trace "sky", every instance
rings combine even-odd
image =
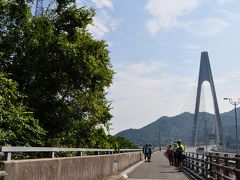
[[[93,34],[94,38],[101,40],[105,40],[109,46],[110,56],[112,65],[115,72],[113,83],[107,91],[108,93],[107,98],[112,104],[112,124],[110,133],[113,135],[123,130],[131,128],[140,128],[154,121],[163,116],[174,116],[182,113],[186,109],[194,109],[195,98],[199,69],[201,52],[208,51],[220,112],[230,111],[234,107],[228,102],[223,100],[224,97],[230,97],[236,100],[240,95],[240,62],[239,58],[240,48],[240,6],[240,0],[77,0],[79,6],[90,6],[96,9],[96,15],[94,19],[94,25],[88,27]],[[204,83],[204,109],[208,112],[213,112],[213,106],[211,92],[208,83]]]

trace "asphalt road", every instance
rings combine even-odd
[[[181,172],[178,172],[178,170],[176,167],[172,166],[170,166],[168,160],[164,155],[164,151],[159,152],[159,151],[152,154],[151,162],[143,162],[137,167],[126,175],[128,180],[185,180],[189,179]]]

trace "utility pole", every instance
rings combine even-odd
[[[239,147],[238,134],[237,119],[237,115],[236,106],[240,103],[240,99],[239,97],[237,101],[233,101],[232,98],[224,98],[224,100],[229,100],[229,101],[233,106],[234,104],[235,116],[235,128],[236,136],[237,150],[237,154],[239,154]]]
[[[161,147],[160,144],[160,123],[159,126],[159,149]]]
[[[205,119],[204,123],[205,121],[205,129],[206,139],[205,137],[206,150],[207,151],[208,140],[208,136],[207,123],[207,119]]]

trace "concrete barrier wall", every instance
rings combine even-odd
[[[110,155],[92,156],[73,157],[67,158],[42,159],[26,160],[16,160],[8,161],[4,162],[4,169],[7,174],[3,180],[100,180],[105,178],[109,176],[115,175],[119,173],[134,164],[142,160],[143,156],[141,152],[134,152],[132,153],[127,153]]]

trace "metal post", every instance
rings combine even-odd
[[[160,146],[161,148],[160,143],[160,122],[159,124],[159,129],[158,127],[159,131],[159,149],[160,151]]]
[[[52,152],[47,152],[45,156],[45,157],[50,158],[55,158],[55,154],[52,150]]]
[[[210,166],[208,162],[210,161],[210,158],[207,154],[206,156],[206,160],[204,161],[205,165],[205,174],[206,172],[205,177],[208,178],[209,176],[209,172]]]
[[[232,98],[224,98],[224,100],[229,100],[229,101],[233,106],[234,104],[235,116],[235,127],[236,131],[235,129],[236,133],[236,137],[237,149],[237,154],[239,154],[239,147],[238,134],[237,119],[237,115],[236,106],[240,103],[240,99],[239,97],[237,101],[233,101]]]
[[[205,155],[202,155],[201,164],[201,175],[204,179],[205,177]]]
[[[193,152],[191,158],[192,156],[191,164],[192,162],[192,165],[191,170],[194,171],[195,167],[194,154]]]
[[[212,154],[210,154],[209,159],[210,162],[209,166],[209,170],[210,174],[209,172],[210,176],[210,180],[212,178],[214,174],[213,175],[212,169],[213,171],[213,164],[212,166],[213,161]]]
[[[238,134],[237,120],[237,116],[236,105],[237,105],[235,101],[234,103],[235,111],[235,120],[236,128],[235,126],[236,130],[236,135],[237,149],[237,154],[239,154],[239,147]]]
[[[187,153],[187,161],[186,159],[187,164],[187,168],[190,169],[191,166],[190,161],[190,153]]]
[[[198,175],[199,173],[199,155],[197,153],[196,157],[197,161],[196,159],[195,166],[195,171]]]
[[[239,170],[240,168],[240,155],[235,155],[236,159],[235,160],[236,164],[235,162],[236,166],[236,169]],[[237,180],[240,179],[240,174],[237,170],[235,173],[236,174],[236,178]]]
[[[228,154],[224,154],[225,159],[224,160],[224,164],[225,166],[229,166],[229,160],[226,158],[228,158]],[[229,175],[229,170],[226,168],[224,168],[224,175],[228,177]]]
[[[208,136],[207,123],[207,119],[205,119],[205,131],[206,137],[205,141],[206,145],[206,152],[207,150],[208,140]]]
[[[217,174],[216,172],[217,179],[221,179],[220,172],[221,174],[220,169],[220,167],[218,166],[216,166],[216,168]],[[220,164],[219,155],[219,153],[217,153],[215,154],[216,158],[216,164]]]
[[[6,152],[5,155],[5,160],[10,161],[11,159],[11,152]]]

